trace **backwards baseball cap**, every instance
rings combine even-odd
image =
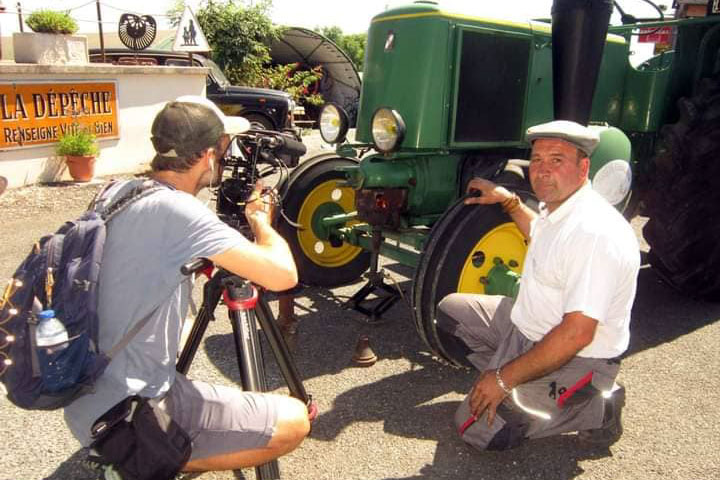
[[[246,118],[227,116],[212,102],[205,97],[188,95],[179,97],[174,101],[168,102],[155,118],[151,129],[153,146],[160,156],[173,158],[174,157],[187,158],[215,145],[223,134],[234,135],[245,132],[251,127]]]
[[[599,137],[598,133],[591,129],[575,122],[564,120],[557,120],[528,128],[526,135],[526,139],[531,143],[540,138],[558,138],[570,143],[590,156],[599,142]]]

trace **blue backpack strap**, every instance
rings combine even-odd
[[[99,202],[104,199],[108,191],[119,182],[116,180],[111,180],[105,184],[102,189],[97,192],[89,204],[87,208],[88,211],[92,211],[96,210]]]
[[[135,324],[125,335],[120,341],[104,354],[111,360],[119,352],[125,348],[130,342],[149,321],[159,309],[159,306],[155,308],[147,315]]]
[[[141,184],[133,188],[119,199],[107,207],[98,212],[107,223],[115,216],[135,202],[167,187],[161,183],[153,180],[146,180]],[[108,351],[104,354],[111,360],[120,351],[124,349],[129,343],[149,321],[159,309],[159,305],[147,315],[135,324],[125,335],[121,340]],[[102,193],[107,190],[104,189]]]
[[[168,188],[161,183],[148,179],[132,189],[117,200],[113,201],[110,205],[103,207],[96,207],[95,210],[106,222],[135,202],[156,192]],[[108,190],[104,189],[101,194]],[[98,197],[99,201],[103,197]]]

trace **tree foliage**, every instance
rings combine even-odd
[[[364,65],[364,59],[367,37],[366,33],[345,35],[340,28],[335,25],[330,27],[324,27],[319,30],[322,34],[337,45],[340,49],[344,51],[355,65],[358,70],[362,72]]]
[[[265,80],[263,86],[285,91],[291,94],[294,100],[304,105],[322,105],[324,100],[317,90],[323,74],[321,65],[308,70],[300,69],[298,64],[289,64],[287,65],[279,65],[265,69]]]
[[[273,26],[269,16],[273,0],[256,0],[248,5],[248,1],[238,0],[204,0],[196,12],[196,16],[212,50],[211,57],[220,67],[233,84],[272,88],[285,91],[291,94],[295,100],[304,105],[320,105],[324,102],[317,90],[323,75],[322,67],[311,68],[295,64],[271,66],[270,44],[282,35],[282,28]],[[354,63],[358,69],[362,70],[366,41],[366,34],[345,35],[339,27],[326,27],[318,30],[342,49]],[[178,26],[185,8],[184,0],[176,0],[167,13],[173,25]]]
[[[233,84],[256,85],[263,82],[265,65],[270,63],[269,45],[281,35],[281,29],[273,25],[269,17],[269,12],[272,5],[271,0],[258,0],[249,5],[240,0],[204,0],[195,15],[212,49],[211,57],[223,70],[228,78]],[[178,23],[185,6],[178,0],[168,13],[174,23]]]

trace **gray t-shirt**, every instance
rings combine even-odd
[[[175,367],[182,323],[188,311],[191,283],[180,273],[180,267],[192,258],[212,256],[249,242],[242,235],[219,220],[215,214],[190,194],[167,188],[139,200],[120,213],[109,223],[99,283],[99,348],[106,352],[119,342],[132,326],[157,308],[151,319],[122,351],[118,353],[95,385],[95,392],[79,398],[65,409],[65,421],[76,438],[86,447],[90,442],[89,432],[94,421],[111,407],[127,396],[137,394],[153,398],[167,392],[175,379]],[[130,181],[111,187],[108,200],[116,199],[141,181]]]

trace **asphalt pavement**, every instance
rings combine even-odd
[[[632,321],[632,340],[618,378],[627,388],[627,405],[623,413],[625,432],[620,441],[608,449],[590,449],[579,444],[573,434],[527,442],[522,447],[506,452],[477,452],[464,445],[454,432],[451,416],[473,381],[473,373],[442,365],[433,359],[415,332],[409,305],[400,301],[385,314],[385,322],[369,325],[361,314],[341,308],[343,304],[363,283],[328,290],[308,287],[297,299],[297,313],[301,320],[294,357],[306,387],[321,409],[310,436],[298,450],[279,460],[283,479],[308,480],[512,479],[720,479],[720,428],[718,424],[720,345],[720,305],[682,297],[662,284],[649,266],[642,267]],[[28,412],[15,408],[3,397],[0,401],[0,480],[81,480],[97,478],[80,464],[84,454],[64,425],[61,412]],[[7,191],[0,199],[0,212],[3,218],[0,246],[0,278],[8,278],[35,240],[81,212],[97,186],[64,184],[52,186],[35,186]],[[240,381],[230,324],[222,311],[218,311],[191,369],[189,376],[230,386]],[[355,367],[351,360],[359,336],[367,334],[378,361],[372,367]],[[410,292],[410,270],[388,262],[384,266],[405,293]],[[191,477],[204,480],[255,478],[252,469],[235,472],[208,473]],[[268,380],[273,391],[287,392],[273,359],[267,356]],[[642,217],[633,221],[639,236]]]

